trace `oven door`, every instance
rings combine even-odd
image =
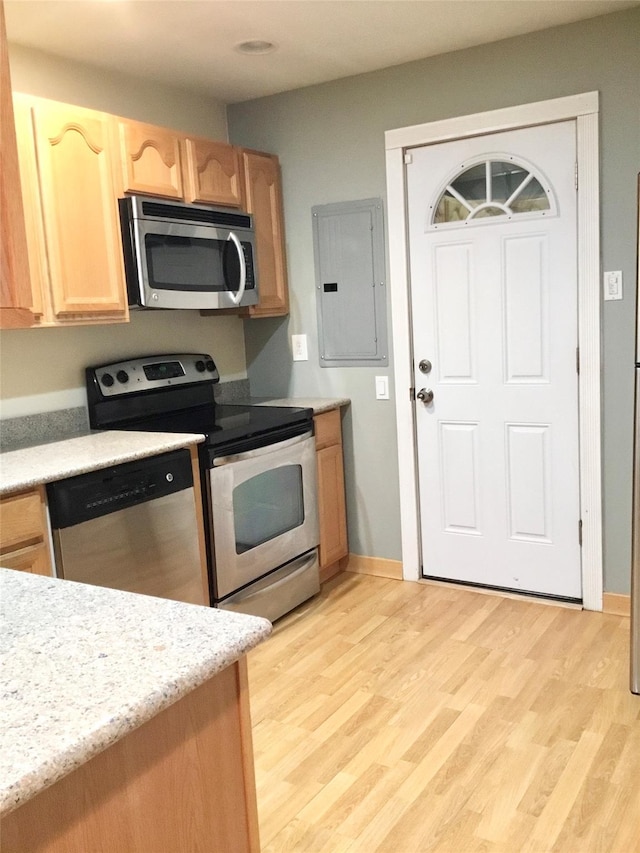
[[[213,557],[213,579],[215,600],[219,600],[317,546],[319,541],[316,484],[316,457],[314,436],[310,433],[247,452],[214,460],[214,466],[209,472],[210,524],[210,552]]]
[[[149,219],[135,219],[133,223],[135,263],[140,305],[150,308],[189,308],[202,309],[231,308],[258,303],[258,295],[255,283],[253,257],[253,234],[210,226]]]

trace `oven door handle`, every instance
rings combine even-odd
[[[230,231],[227,238],[228,241],[232,241],[236,247],[238,253],[240,268],[240,283],[237,292],[229,292],[229,296],[231,300],[235,305],[239,305],[245,292],[246,282],[246,265],[243,248],[238,238],[234,232]]]
[[[310,430],[303,434],[295,437],[236,454],[214,458],[212,467],[216,468],[244,460],[253,459],[272,453],[276,450],[285,449],[299,444],[313,437],[313,432]]]

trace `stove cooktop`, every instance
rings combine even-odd
[[[313,409],[245,404],[216,404],[214,397],[214,386],[219,380],[218,370],[211,356],[205,353],[171,353],[133,358],[87,368],[86,373],[89,419],[92,429],[106,429],[193,433],[206,435],[205,448],[217,455],[248,450],[301,434],[312,428]]]
[[[235,404],[215,404],[176,412],[171,412],[138,419],[119,425],[114,425],[113,428],[157,432],[176,432],[204,434],[206,438],[205,444],[212,448],[219,448],[236,441],[264,437],[298,425],[310,428],[314,410],[306,408]]]

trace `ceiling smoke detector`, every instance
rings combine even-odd
[[[259,55],[273,52],[277,46],[273,42],[262,40],[247,40],[236,45],[235,50],[241,53],[252,55]]]

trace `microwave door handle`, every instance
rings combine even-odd
[[[237,305],[240,304],[245,291],[246,281],[246,266],[244,254],[240,241],[234,232],[230,231],[227,239],[234,243],[238,252],[240,267],[240,282],[239,287],[236,293],[229,292],[229,295],[233,303]]]

